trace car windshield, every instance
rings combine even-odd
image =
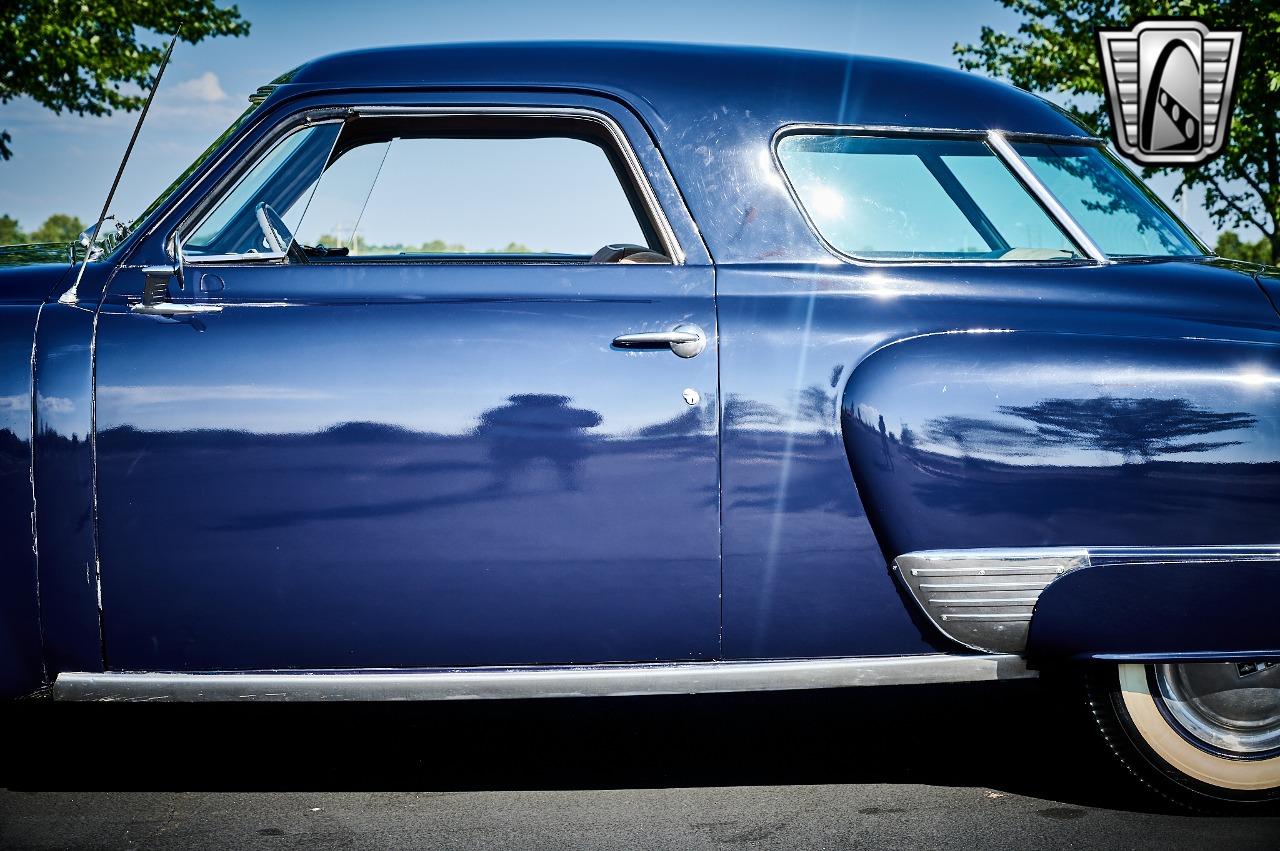
[[[187,179],[208,160],[211,155],[239,130],[256,111],[260,104],[255,102],[249,107],[218,136],[210,144],[204,151],[151,202],[141,214],[131,220],[127,220],[127,229],[130,233],[146,223]]]
[[[1186,256],[1202,256],[1207,253],[1192,234],[1162,205],[1149,189],[1103,151],[1096,147],[1070,144],[1018,143],[1014,149],[1105,254],[1117,258]]]

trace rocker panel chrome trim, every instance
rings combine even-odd
[[[756,662],[711,662],[641,665],[610,665],[570,667],[413,671],[201,673],[60,673],[52,688],[54,699],[69,701],[211,702],[247,702],[403,701],[590,697],[766,691],[990,681],[1038,677],[1019,656],[930,654],[914,656],[849,658]]]

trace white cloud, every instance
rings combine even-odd
[[[70,413],[74,411],[76,407],[74,401],[66,397],[52,396],[37,393],[37,406],[44,414],[61,414]]]
[[[228,95],[222,87],[216,74],[209,70],[200,76],[183,82],[174,87],[172,94],[206,103],[217,103],[227,99]]]
[[[108,385],[98,387],[98,398],[126,405],[163,405],[183,403],[218,401],[268,400],[292,402],[331,399],[332,395],[322,391],[299,388],[240,384],[234,385],[191,386],[185,385]]]

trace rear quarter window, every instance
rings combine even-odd
[[[1084,256],[992,150],[981,140],[894,138],[827,133],[786,135],[778,143],[776,155],[801,207],[819,235],[838,252],[858,258],[878,260],[1078,260]]]

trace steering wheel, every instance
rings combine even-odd
[[[297,262],[307,262],[306,255],[297,244],[296,240],[279,214],[267,202],[259,202],[255,208],[255,216],[258,224],[263,233],[267,245],[273,253],[286,254],[293,260]]]

